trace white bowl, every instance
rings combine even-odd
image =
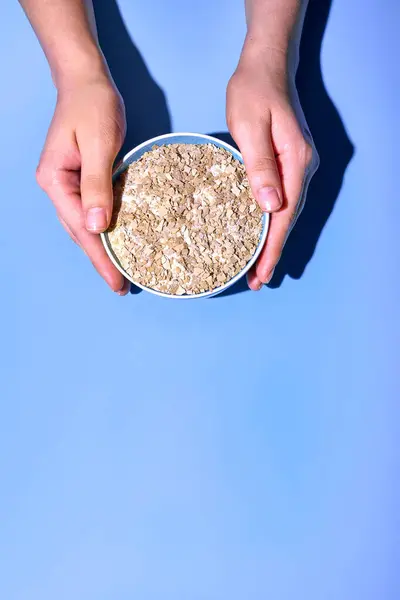
[[[102,241],[108,255],[115,266],[124,276],[128,280],[133,284],[148,292],[163,297],[183,300],[212,297],[223,292],[240,280],[250,269],[256,261],[265,243],[267,237],[269,225],[269,213],[263,213],[262,221],[263,225],[259,243],[251,259],[246,265],[238,274],[223,285],[208,292],[204,292],[196,294],[176,295],[161,292],[143,285],[135,281],[126,273],[113,251],[107,232],[101,234]],[[239,151],[232,146],[214,137],[202,134],[190,133],[172,133],[159,136],[149,140],[141,144],[126,154],[113,175],[113,182],[132,163],[140,159],[144,153],[150,151],[155,144],[159,145],[180,144],[207,144],[211,143],[228,151],[238,160],[243,163],[243,158]]]

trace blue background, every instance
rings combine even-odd
[[[399,91],[399,4],[394,0],[334,0],[322,46],[321,63],[324,85],[319,74],[319,49],[328,2],[313,0],[301,70],[304,106],[323,161],[277,279],[259,294],[243,292],[216,299],[180,303],[142,293],[123,299],[111,294],[56,221],[51,204],[35,184],[34,173],[56,98],[44,57],[16,1],[2,7],[0,50],[2,92],[0,96],[2,209],[0,242],[1,302],[0,507],[0,597],[9,600],[220,600],[224,598],[262,600],[393,600],[399,598],[399,400],[398,233],[400,210],[398,189]],[[224,132],[225,85],[236,64],[245,29],[241,0],[170,0],[120,0],[126,31],[111,0],[105,0],[98,29],[115,76],[128,102],[129,143],[164,129]],[[143,57],[131,46],[130,35]]]

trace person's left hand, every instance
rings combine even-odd
[[[227,121],[230,131],[242,154],[253,193],[263,211],[271,213],[267,242],[256,265],[248,274],[248,285],[255,292],[271,280],[287,238],[303,206],[308,185],[318,167],[319,159],[310,135],[306,129],[305,120],[303,128],[299,123],[290,99],[289,90],[295,91],[293,74],[289,74],[283,64],[281,53],[268,50],[267,54],[248,44],[244,49],[239,65],[229,83],[227,93]]]

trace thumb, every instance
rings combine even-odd
[[[91,232],[98,233],[105,231],[108,227],[112,216],[113,204],[112,172],[113,164],[117,151],[109,147],[104,147],[97,153],[94,148],[83,146],[81,150],[81,194],[82,208],[84,216],[86,229]]]
[[[260,206],[264,212],[273,212],[279,210],[282,205],[282,188],[279,171],[275,158],[274,148],[271,139],[270,127],[268,122],[257,124],[247,124],[234,130],[233,136],[243,156],[250,185],[254,195]]]

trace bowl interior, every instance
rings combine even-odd
[[[129,165],[138,160],[155,145],[186,144],[194,144],[199,145],[211,143],[228,151],[238,160],[243,164],[243,158],[239,151],[232,146],[218,139],[207,135],[188,133],[177,133],[160,136],[147,141],[138,146],[128,153],[113,174],[113,182],[128,168]],[[237,282],[251,267],[256,261],[265,243],[268,231],[269,223],[269,213],[264,213],[262,219],[263,225],[259,244],[252,258],[242,270],[233,278],[223,285],[209,292],[205,292],[197,294],[175,295],[164,293],[142,285],[132,280],[122,267],[113,251],[107,232],[100,235],[107,253],[113,263],[124,276],[133,284],[151,293],[168,298],[181,299],[190,299],[206,297],[211,297],[224,291]]]

